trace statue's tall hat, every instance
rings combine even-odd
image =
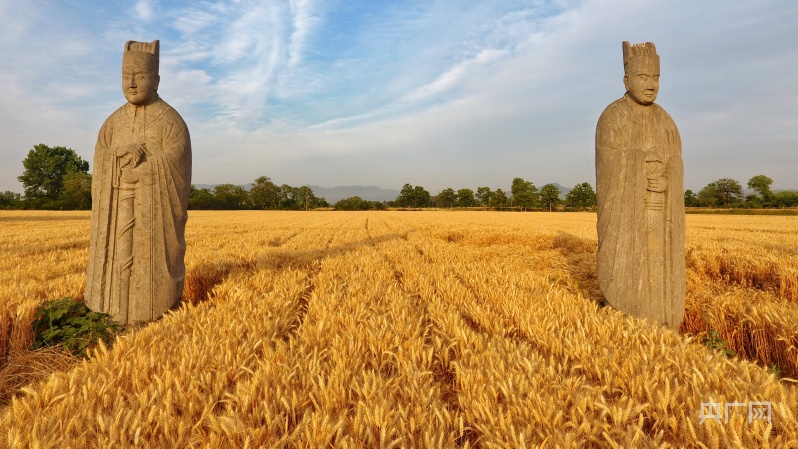
[[[128,66],[133,66],[139,68],[145,68],[152,73],[157,75],[159,70],[159,40],[155,40],[149,43],[145,42],[130,41],[126,41],[123,56],[123,67]]]
[[[656,47],[652,42],[640,43],[632,45],[625,40],[622,44],[624,68],[625,74],[629,73],[630,69],[635,68],[641,68],[654,69],[659,73],[660,65],[659,57],[656,52]]]

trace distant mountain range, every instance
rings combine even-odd
[[[560,192],[559,196],[561,200],[565,200],[567,195],[573,188],[564,187],[558,183],[553,183],[554,186],[558,188]],[[539,190],[542,186],[543,185],[536,185],[536,186]]]

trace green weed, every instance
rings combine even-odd
[[[86,357],[86,349],[97,343],[100,339],[109,342],[115,333],[120,330],[121,326],[110,319],[110,315],[92,311],[83,303],[68,297],[60,299],[46,301],[38,307],[32,327],[33,331],[36,336],[32,349],[37,349],[42,347],[59,345],[79,357]]]

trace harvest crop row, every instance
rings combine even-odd
[[[796,217],[688,217],[688,311],[681,335],[602,307],[595,276],[595,214],[436,212],[289,213],[285,212],[192,212],[189,222],[186,288],[183,307],[155,323],[127,333],[69,371],[55,373],[40,384],[31,384],[0,413],[0,443],[10,446],[77,447],[82,445],[156,447],[572,447],[576,446],[775,447],[798,444],[798,393],[788,380],[780,381],[767,369],[771,364],[788,377],[798,372],[796,283],[798,232]],[[11,363],[32,337],[23,331],[36,304],[46,298],[80,294],[87,244],[88,216],[44,222],[24,213],[7,213],[1,235],[0,310],[4,310],[0,352]],[[739,411],[724,422],[700,422],[701,402],[731,403],[755,401],[772,403],[771,425]],[[712,328],[740,355],[731,359],[701,344],[701,336]]]

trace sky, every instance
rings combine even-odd
[[[662,62],[658,102],[674,118],[682,137],[686,189],[698,190],[718,178],[734,178],[744,186],[749,178],[762,173],[774,179],[773,189],[798,189],[798,1],[719,1],[713,0],[393,1],[363,0],[183,1],[0,0],[0,191],[22,192],[22,161],[35,144],[69,147],[91,163],[97,134],[105,118],[125,102],[121,89],[121,61],[124,42],[160,40],[160,96],[181,114],[191,131],[194,184],[246,184],[263,175],[277,184],[335,186],[370,185],[398,189],[406,183],[423,186],[434,195],[444,188],[509,188],[513,178],[521,177],[540,186],[553,181],[568,187],[585,181],[595,185],[595,125],[605,106],[624,95],[621,41],[655,43]]]

